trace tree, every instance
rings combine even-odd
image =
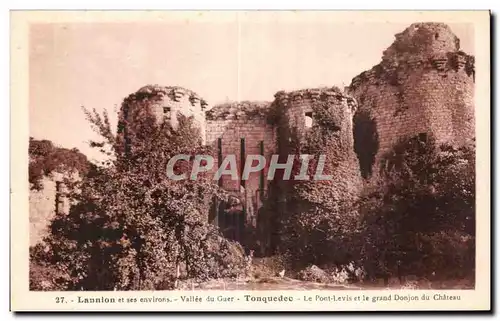
[[[475,155],[473,146],[454,147],[447,144],[439,145],[432,136],[420,135],[400,142],[381,162],[380,181],[361,198],[360,207],[364,228],[364,238],[363,255],[366,268],[372,276],[396,274],[411,274],[423,276],[437,275],[437,277],[468,276],[472,275],[474,270],[475,206]],[[450,260],[455,263],[450,265]]]
[[[30,160],[29,167],[29,176],[30,188],[33,190],[39,190],[42,188],[41,181],[42,177],[51,175],[55,172],[76,173],[80,175],[85,175],[92,170],[93,166],[88,160],[87,157],[76,148],[68,149],[54,146],[52,142],[48,140],[37,140],[30,136],[29,143],[29,149],[28,151]]]
[[[208,223],[208,211],[215,196],[224,199],[224,195],[207,176],[199,175],[197,180],[174,181],[167,177],[166,166],[171,157],[178,154],[197,155],[211,152],[201,145],[200,132],[191,119],[178,114],[179,123],[176,128],[165,122],[158,122],[151,111],[151,104],[157,98],[158,92],[153,92],[146,95],[132,95],[124,101],[120,115],[117,135],[113,134],[107,114],[100,115],[95,111],[86,111],[87,118],[104,140],[91,143],[112,156],[98,167],[96,171],[72,188],[75,192],[71,195],[75,202],[68,215],[58,216],[52,225],[52,232],[46,241],[50,246],[50,253],[45,256],[61,270],[68,270],[70,277],[65,281],[68,289],[101,290],[121,289],[132,290],[171,288],[180,276],[191,278],[207,278],[236,276],[244,272],[244,254],[241,247],[222,238],[216,228]],[[174,170],[178,174],[190,170],[190,162],[178,162]]]

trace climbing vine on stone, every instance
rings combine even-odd
[[[345,251],[354,248],[353,237],[356,232],[357,215],[355,210],[350,206],[354,200],[354,194],[347,193],[341,182],[335,181],[295,181],[287,182],[290,186],[286,192],[286,207],[282,213],[281,247],[294,258],[298,266],[305,263],[310,264],[327,264],[332,263],[347,264],[354,259],[356,251]],[[303,138],[297,140],[300,152],[314,156],[309,165],[308,176],[314,177],[319,157],[324,155],[325,161],[323,173],[327,175],[331,174],[335,175],[340,163],[350,158],[348,145],[352,143],[352,133],[348,131],[349,114],[338,110],[337,96],[317,101],[312,106],[314,118],[313,126],[303,134]]]

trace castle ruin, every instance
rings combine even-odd
[[[393,44],[385,51],[379,64],[353,78],[351,84],[343,90],[335,87],[306,89],[289,92],[279,91],[271,102],[238,102],[221,104],[209,108],[208,104],[193,91],[178,87],[144,86],[136,94],[146,93],[152,90],[162,92],[162,98],[150,102],[156,121],[169,121],[175,127],[178,113],[188,116],[193,116],[202,133],[203,144],[211,146],[219,153],[213,168],[218,168],[221,157],[232,154],[236,156],[239,172],[243,168],[245,155],[254,154],[262,155],[269,161],[272,154],[279,154],[284,163],[288,154],[322,152],[328,155],[326,168],[335,178],[332,186],[339,198],[355,196],[376,176],[381,156],[390,150],[400,139],[421,135],[434,135],[438,141],[462,145],[474,142],[474,57],[461,51],[459,41],[447,25],[439,23],[415,23],[398,35]],[[244,225],[256,226],[256,215],[268,192],[267,167],[260,173],[252,173],[248,181],[236,181],[223,176],[219,183],[221,187],[240,196],[243,200]],[[50,217],[39,212],[49,212],[55,209],[39,196],[30,200],[30,221],[32,216]],[[330,136],[319,145],[311,136],[315,128],[327,130]],[[29,232],[37,236],[39,228],[35,227]],[[53,189],[46,189],[44,193],[53,194]],[[48,202],[54,204],[51,197]]]
[[[396,41],[383,53],[382,60],[379,64],[355,77],[347,90],[357,101],[359,107],[354,119],[355,141],[354,147],[359,157],[361,170],[365,178],[369,178],[378,166],[381,155],[390,150],[399,139],[424,134],[433,134],[438,142],[447,142],[461,145],[471,143],[475,137],[474,116],[474,58],[460,50],[460,42],[447,25],[440,23],[415,23],[401,33],[396,35]]]

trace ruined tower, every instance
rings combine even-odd
[[[149,107],[157,122],[169,122],[174,128],[177,126],[179,114],[189,117],[193,116],[195,125],[200,129],[203,142],[206,136],[205,117],[205,112],[208,105],[206,101],[201,98],[198,94],[188,89],[176,86],[168,86],[148,85],[141,88],[136,92],[127,97],[122,105],[120,112],[123,118],[131,120],[134,117],[129,109],[132,104],[142,104]]]
[[[474,57],[460,50],[460,42],[447,25],[440,23],[415,23],[397,35],[393,44],[383,52],[381,63],[355,77],[345,92],[337,88],[314,88],[276,93],[274,102],[239,102],[219,104],[210,110],[206,101],[193,91],[181,87],[150,85],[143,87],[125,99],[120,110],[120,119],[132,121],[137,118],[148,117],[137,131],[143,137],[149,135],[150,124],[167,122],[176,128],[179,115],[192,116],[200,131],[202,143],[211,146],[217,152],[213,168],[218,168],[222,158],[231,155],[235,156],[239,178],[245,163],[245,155],[263,155],[267,160],[266,168],[258,173],[252,173],[247,181],[224,176],[218,183],[223,188],[238,195],[246,206],[244,213],[245,224],[256,225],[255,218],[273,184],[285,204],[293,184],[321,184],[330,194],[317,198],[322,202],[339,203],[357,196],[363,187],[363,178],[369,181],[377,176],[381,158],[401,139],[417,136],[433,135],[438,141],[460,145],[473,143],[475,135],[474,116]],[[324,174],[333,176],[331,183],[313,182],[294,182],[293,177],[300,172],[300,162],[295,162],[291,182],[279,181],[283,171],[278,171],[273,182],[267,180],[270,159],[273,154],[279,154],[279,163],[285,163],[289,155],[309,154],[316,157],[310,163],[309,175],[314,175],[319,155],[325,155]],[[33,193],[30,200],[33,212],[31,225],[38,225],[57,210],[60,203],[56,196],[62,193],[54,180],[45,187],[49,196]],[[118,136],[127,137],[127,127],[119,123]],[[270,226],[268,218],[264,216],[264,226]],[[118,143],[126,149],[126,139]],[[140,112],[145,110],[151,111],[148,116]],[[270,205],[280,200],[271,199]]]
[[[422,135],[433,135],[438,141],[461,145],[471,143],[474,138],[474,57],[460,51],[460,41],[446,24],[439,23],[415,23],[396,36],[394,43],[383,53],[382,62],[354,78],[348,90],[357,100],[359,107],[354,119],[355,147],[364,177],[368,178],[377,173],[380,159],[384,153],[390,150],[399,139]]]
[[[350,195],[355,197],[361,187],[359,164],[353,149],[354,139],[353,140],[352,119],[357,107],[356,100],[336,87],[331,88],[317,88],[300,90],[287,93],[279,91],[276,95],[275,105],[277,117],[277,139],[278,143],[277,150],[283,163],[290,154],[308,154],[315,157],[310,163],[311,180],[314,178],[317,163],[321,154],[325,157],[324,174],[332,175],[334,179],[331,183],[333,189],[337,190],[339,194],[346,198]],[[299,169],[299,163],[294,169],[295,174]]]
[[[30,247],[42,242],[44,237],[50,232],[49,224],[58,215],[68,214],[70,207],[70,201],[67,196],[67,188],[63,182],[67,179],[77,180],[77,175],[72,175],[67,172],[52,172],[49,176],[45,176],[40,180],[40,189],[34,189],[30,188],[29,195],[29,219],[30,227],[29,231],[30,235]]]
[[[354,141],[352,126],[352,120],[356,107],[356,101],[337,87],[331,88],[313,88],[287,92],[281,91],[276,93],[270,117],[276,128],[277,152],[281,164],[294,161],[290,179],[286,179],[284,170],[279,171],[270,185],[270,196],[259,218],[259,230],[261,242],[260,253],[275,253],[281,246],[292,250],[294,246],[295,227],[302,226],[300,221],[310,227],[310,217],[319,216],[335,216],[345,212],[361,192],[362,184],[358,160],[353,148]],[[321,174],[330,176],[329,179],[317,177],[321,156],[324,162]],[[306,172],[303,165],[305,155],[310,157]]]
[[[77,183],[87,175],[93,166],[88,160],[86,156],[76,149],[68,149],[56,146],[50,140],[40,140],[30,137],[28,153],[29,157],[29,227],[30,245],[31,247],[43,242],[43,240],[51,231],[50,224],[57,216],[69,214],[71,205],[74,200],[72,196],[73,192],[73,185]]]

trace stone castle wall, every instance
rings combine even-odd
[[[273,103],[243,102],[222,104],[209,109],[207,103],[193,91],[179,87],[144,86],[137,93],[159,92],[159,98],[151,102],[152,110],[158,121],[169,121],[175,128],[178,113],[194,117],[201,130],[204,143],[213,147],[217,151],[219,137],[222,144],[222,156],[235,155],[240,176],[242,163],[240,158],[241,138],[245,138],[245,154],[261,154],[261,141],[268,164],[272,154],[286,155],[290,151],[298,153],[311,147],[303,142],[309,129],[315,126],[314,104],[325,102],[338,118],[332,126],[338,127],[338,137],[325,151],[335,158],[335,164],[331,169],[335,175],[335,184],[342,193],[356,194],[362,186],[361,176],[367,179],[376,176],[381,157],[400,139],[421,134],[433,134],[439,141],[466,144],[474,140],[474,57],[460,51],[459,41],[447,25],[436,23],[418,23],[411,26],[396,36],[395,42],[385,51],[379,64],[355,77],[344,92],[336,88],[316,88],[276,93]],[[41,192],[33,192],[30,196],[30,223],[31,243],[35,244],[46,227],[55,210],[55,181],[47,179]],[[244,186],[247,203],[257,208],[261,205],[257,191],[262,188],[260,173],[253,173]],[[222,180],[222,187],[231,191],[240,191],[241,182],[226,176]],[[267,190],[268,165],[264,173],[264,186]],[[219,168],[216,157],[214,167]]]
[[[63,183],[64,177],[64,173],[54,173],[49,177],[43,177],[41,181],[42,188],[39,190],[30,190],[29,197],[29,220],[30,226],[29,230],[30,240],[30,246],[33,246],[41,242],[48,232],[50,222],[54,219],[57,213],[64,214],[69,212],[70,204],[64,194],[67,192]]]
[[[396,40],[384,53],[381,63],[355,77],[347,90],[358,100],[359,108],[355,117],[356,147],[365,176],[370,176],[371,172],[377,172],[380,158],[400,139],[421,134],[433,134],[438,141],[460,144],[466,144],[474,138],[474,58],[459,50],[459,41],[446,25],[437,23],[414,24],[400,34],[396,35]]]
[[[270,107],[270,103],[248,102],[241,102],[218,105],[208,111],[206,116],[207,120],[207,144],[213,147],[217,152],[218,146],[218,140],[220,137],[222,145],[221,147],[223,158],[227,155],[235,155],[238,168],[238,177],[241,177],[242,172],[241,151],[241,139],[244,138],[244,149],[245,155],[261,155],[261,141],[263,144],[263,156],[267,159],[266,166],[262,173],[267,178],[268,166],[272,154],[276,151],[275,142],[275,128],[268,123],[267,115]],[[248,196],[254,199],[254,203],[258,202],[258,197],[257,192],[264,186],[260,186],[261,182],[261,173],[251,173],[248,179],[243,183]],[[222,177],[222,186],[229,190],[239,190],[241,183],[237,180],[232,180],[230,176],[226,175]],[[214,169],[219,167],[218,160],[215,159]]]

